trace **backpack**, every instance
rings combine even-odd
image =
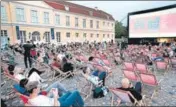
[[[103,92],[102,87],[96,87],[93,91],[93,98],[100,98],[104,97],[104,96]]]
[[[93,98],[100,98],[106,96],[109,91],[105,86],[99,86],[101,87],[96,87],[93,91]]]

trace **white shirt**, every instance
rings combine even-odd
[[[54,98],[50,98],[46,96],[42,95],[40,95],[32,99],[30,99],[28,100],[29,104],[33,105],[34,106],[54,106]],[[58,106],[60,106],[60,102],[58,100]]]
[[[28,79],[30,82],[33,81],[38,81],[40,84],[41,77],[35,72],[33,72]],[[19,80],[19,81],[26,78],[24,75],[20,74],[16,74],[14,75],[15,79]]]
[[[171,58],[174,54],[174,52],[172,51],[171,52],[170,50],[169,55]]]
[[[62,59],[66,56],[63,54],[59,54],[58,53],[57,58],[61,60],[60,61],[62,61]]]
[[[32,81],[38,81],[40,84],[41,77],[35,72],[33,72],[28,79],[29,79],[30,83]]]

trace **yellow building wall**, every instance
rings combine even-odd
[[[36,31],[40,32],[40,38],[42,42],[46,42],[43,38],[44,32],[48,31],[51,35],[50,29],[51,31],[51,28],[54,28],[55,36],[55,40],[52,40],[50,35],[50,39],[52,43],[56,43],[57,45],[56,36],[56,32],[60,32],[61,34],[61,41],[62,43],[73,42],[83,42],[86,40],[91,42],[95,41],[100,42],[114,40],[115,38],[115,31],[114,27],[115,25],[115,21],[111,21],[98,18],[92,17],[87,16],[64,11],[58,10],[53,9],[41,1],[37,1],[37,3],[41,3],[41,7],[35,6],[33,1],[28,4],[23,4],[16,2],[4,2],[4,4],[6,8],[8,20],[6,23],[9,26],[1,25],[2,29],[7,29],[10,36],[11,43],[18,43],[21,41],[17,40],[16,30],[16,26],[19,26],[19,29],[22,30],[26,31],[26,39],[29,40],[29,33],[34,33],[32,32]],[[25,12],[25,21],[23,22],[17,22],[16,19],[16,7],[19,7],[24,8]],[[31,23],[31,10],[37,10],[38,14],[38,22],[37,24]],[[44,12],[49,12],[49,24],[44,24]],[[56,25],[55,18],[55,14],[59,14],[60,16],[60,25]],[[66,26],[66,16],[70,16],[70,27]],[[77,29],[75,26],[75,17],[79,18],[78,19],[79,25]],[[83,28],[83,19],[86,19],[86,28]],[[90,28],[90,20],[93,20],[93,28]],[[99,21],[99,29],[96,28],[96,22]],[[67,32],[70,32],[70,38],[67,38],[66,35]],[[79,37],[77,38],[75,33],[79,33]],[[87,34],[85,39],[83,36],[85,32]],[[93,36],[94,37],[90,37],[92,32]],[[97,34],[99,34],[99,38],[97,38]],[[105,22],[105,26],[104,27],[103,22]],[[105,34],[105,36],[103,39],[103,34]],[[107,24],[109,21],[109,27]],[[109,33],[109,39],[107,36]],[[21,2],[24,3],[26,2]],[[113,27],[112,25],[113,22]]]

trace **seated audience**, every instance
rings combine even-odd
[[[83,100],[78,91],[68,92],[63,95],[60,97],[58,94],[59,92],[57,88],[51,88],[51,90],[49,90],[49,92],[47,96],[42,95],[38,94],[40,93],[40,88],[38,82],[29,82],[25,87],[29,93],[29,98],[28,102],[30,105],[37,106],[62,106],[60,107],[67,106],[84,106],[84,104]]]
[[[26,71],[18,67],[13,65],[9,65],[8,68],[9,74],[10,74],[15,78],[17,82],[25,78],[26,77],[22,74]],[[29,72],[27,78],[31,81],[40,81],[41,79],[40,74],[41,74],[45,71],[40,71],[34,68],[32,68]]]
[[[132,84],[127,78],[124,78],[124,80],[123,78],[121,82],[122,86],[122,87],[116,89],[122,89],[120,90],[128,91],[133,95],[135,99],[139,101],[142,100],[142,94],[141,96],[142,88],[142,84],[139,82],[136,83],[135,87],[134,88]],[[131,96],[130,98],[131,102],[135,103],[134,102],[134,100]],[[118,102],[121,102],[119,99]]]
[[[51,65],[60,69],[61,69],[61,67],[60,60],[58,60],[55,58],[54,58],[52,63],[51,64]]]

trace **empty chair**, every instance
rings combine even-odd
[[[171,67],[174,69],[176,69],[176,58],[172,58],[170,59],[171,63]]]
[[[155,76],[156,75],[151,74],[141,73],[139,74],[141,82],[146,85],[153,86],[155,86],[154,92],[153,92],[151,97],[152,99],[157,90],[159,86],[159,84],[161,81],[161,80],[158,82]]]
[[[134,81],[138,81],[139,79],[139,78],[136,74],[135,72],[127,70],[123,70],[123,72],[124,76],[130,80]]]
[[[146,65],[145,64],[141,64],[137,63],[135,64],[136,66],[136,71],[139,71],[141,73],[148,73],[148,70]]]
[[[164,71],[168,71],[168,66],[166,62],[161,61],[157,61],[156,63],[156,67],[157,71],[162,71],[160,70]]]
[[[124,62],[124,69],[132,71],[134,71],[135,67],[134,69],[134,64],[130,62]]]

